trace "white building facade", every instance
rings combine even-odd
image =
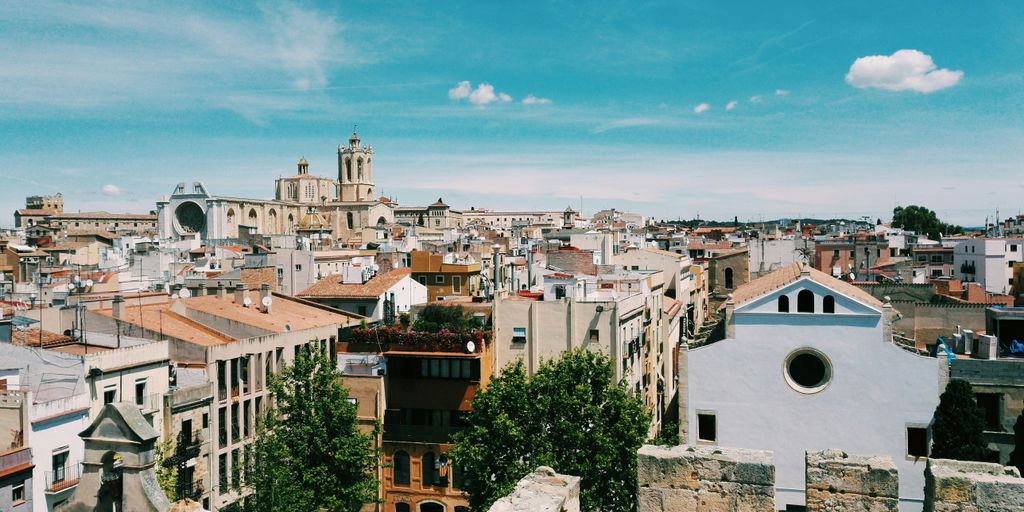
[[[686,414],[686,443],[773,450],[776,464],[776,505],[779,510],[805,505],[805,451],[837,448],[851,453],[890,456],[900,473],[900,510],[921,511],[923,504],[924,470],[930,434],[929,425],[946,378],[945,366],[934,358],[918,355],[893,344],[888,324],[892,310],[858,288],[796,263],[736,289],[732,304],[726,303],[726,339],[688,351],[680,391],[681,414]]]

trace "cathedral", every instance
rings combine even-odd
[[[389,237],[388,226],[394,223],[397,204],[387,198],[374,196],[373,147],[362,144],[357,134],[353,133],[347,144],[338,145],[338,179],[309,175],[309,164],[304,158],[299,160],[296,175],[276,179],[274,200],[250,199],[211,195],[201,182],[178,184],[171,195],[162,197],[157,201],[158,227],[161,239],[178,240],[196,237],[210,241],[234,239],[246,234],[271,235],[303,235],[333,241],[332,245],[358,247],[368,243],[381,243]]]

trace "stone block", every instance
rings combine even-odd
[[[644,446],[638,452],[639,511],[645,512],[769,512],[774,510],[775,471],[771,453],[764,451],[711,447],[685,447]]]
[[[551,468],[542,466],[519,481],[511,494],[495,502],[489,510],[494,512],[580,512],[580,477],[558,474]]]
[[[1016,468],[989,463],[957,461],[942,459],[929,459],[925,474],[925,512],[1007,512],[1024,510],[1024,482]]]

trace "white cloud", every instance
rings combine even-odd
[[[102,192],[104,195],[113,197],[115,196],[119,196],[123,194],[123,190],[117,186],[112,184],[107,184],[102,187]]]
[[[448,97],[453,100],[459,101],[464,99],[475,105],[482,106],[498,101],[505,103],[510,103],[513,99],[510,95],[504,92],[496,92],[493,85],[486,83],[481,83],[474,89],[469,81],[462,81],[448,91]]]
[[[787,96],[791,93],[790,92],[789,90],[781,89],[776,89],[775,91],[775,95],[778,96]]]
[[[662,124],[662,121],[658,119],[646,117],[631,117],[608,122],[596,127],[591,130],[591,133],[600,134],[612,130],[627,128],[637,127],[658,125]]]
[[[750,102],[753,103],[759,103],[762,101],[762,97],[759,95],[754,95],[749,98]]]
[[[876,88],[894,91],[913,91],[923,93],[929,93],[954,86],[959,82],[963,75],[963,71],[952,71],[948,69],[938,69],[930,56],[917,50],[903,49],[888,56],[878,55],[861,57],[855,60],[845,78],[847,83],[856,88]]]
[[[522,100],[522,103],[526,105],[534,105],[551,104],[552,102],[550,99],[546,98],[537,97],[531,94]]]
[[[449,89],[448,93],[448,97],[453,100],[459,100],[463,99],[468,98],[471,92],[471,86],[469,81],[461,81],[453,88]]]
[[[707,111],[711,108],[710,104],[706,103],[701,103],[694,107],[693,111],[698,114],[700,114]]]
[[[728,111],[733,109],[738,105],[738,101],[734,100],[732,100],[726,104],[725,109]]]

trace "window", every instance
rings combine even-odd
[[[26,501],[25,494],[25,488],[24,481],[12,487],[11,502],[12,505],[16,505],[24,503]]]
[[[219,488],[219,492],[222,494],[226,494],[230,489],[228,488],[227,459],[227,453],[221,453],[218,458],[219,480],[218,478]]]
[[[358,309],[358,314],[361,316],[367,316],[367,306],[363,305],[359,305],[357,309]]]
[[[999,432],[1003,431],[1001,414],[1002,410],[1002,394],[998,393],[976,393],[975,398],[978,406],[982,408],[985,421],[985,430]]]
[[[243,433],[244,437],[249,437],[251,433],[250,430],[251,401],[245,401],[243,405],[243,414],[242,418],[243,428]]]
[[[426,276],[419,276],[418,279],[419,283],[425,286],[427,284],[427,280]]]
[[[202,428],[205,429],[209,427],[209,414],[205,411],[202,415]]]
[[[435,455],[431,452],[426,452],[422,458],[422,485],[425,487],[433,486],[438,484],[440,479]]]
[[[1015,244],[1011,244],[1010,247],[1010,252],[1017,252],[1017,245]]]
[[[809,290],[802,290],[798,293],[797,302],[797,311],[799,312],[814,313],[814,294]]]
[[[815,393],[824,389],[831,380],[831,367],[826,357],[821,353],[812,349],[802,349],[794,352],[787,358],[785,369],[785,377],[790,386],[802,393]]]
[[[907,427],[907,431],[906,435],[907,445],[906,449],[908,457],[927,457],[929,454],[929,440],[928,429],[925,427]]]
[[[784,312],[789,313],[789,296],[783,295],[778,298],[778,312]]]
[[[717,419],[715,413],[711,412],[698,412],[697,417],[698,430],[697,435],[698,441],[711,442],[717,442]]]
[[[598,342],[600,338],[598,329],[590,329],[589,332],[589,338],[590,342]]]
[[[452,287],[453,293],[461,293],[462,289],[461,280],[461,276],[452,276]]]
[[[227,429],[226,408],[221,406],[218,411],[218,433],[219,445],[222,447],[227,445]]]
[[[231,484],[235,487],[239,487],[241,483],[240,451],[237,448],[231,451],[231,462],[232,466],[231,471]]]
[[[444,284],[444,276],[442,275],[436,275],[435,278],[435,284]]]
[[[396,503],[395,506],[395,512],[410,512],[410,505],[406,503]]]
[[[512,343],[524,343],[527,341],[526,334],[526,327],[514,327],[513,332]]]
[[[56,484],[62,482],[64,482],[67,477],[67,471],[69,451],[65,450],[54,454],[53,453],[52,459],[53,483]]]
[[[294,266],[294,270],[297,272],[301,272],[302,270],[302,265],[300,264],[295,264]]]
[[[104,398],[104,404],[109,404],[117,401],[117,390],[116,386],[108,386],[104,388],[103,396]]]
[[[140,379],[135,381],[135,399],[136,405],[142,406],[144,403],[146,391],[146,379]]]
[[[725,287],[727,289],[733,289],[733,268],[726,268],[724,273]]]
[[[823,299],[823,313],[835,313],[835,298],[831,295],[826,295]]]

